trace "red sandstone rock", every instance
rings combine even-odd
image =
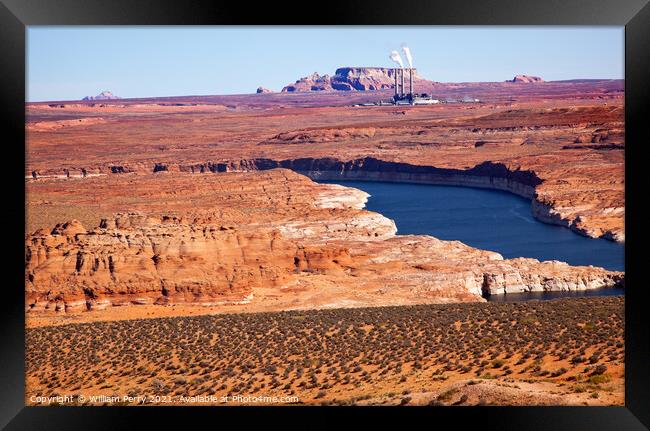
[[[311,75],[300,79],[294,83],[284,87],[281,92],[303,92],[328,90],[351,91],[369,91],[390,89],[394,88],[395,82],[395,69],[390,68],[368,67],[344,67],[336,70],[335,75],[331,76],[327,75],[321,76],[317,73]],[[414,86],[420,87],[424,84],[428,87],[434,83],[420,77],[417,73],[416,69],[413,69],[413,74]],[[404,72],[405,84],[405,89],[408,89],[409,81],[409,72],[407,68]]]
[[[367,195],[315,184],[288,169],[317,178],[343,178],[467,185],[507,190],[531,199],[533,215],[544,221],[560,224],[584,235],[624,240],[624,131],[621,81],[572,81],[538,86],[503,83],[436,84],[439,97],[457,100],[469,94],[484,102],[423,107],[353,107],[352,103],[389,96],[393,91],[278,94],[271,98],[252,95],[160,99],[96,103],[54,103],[28,104],[26,186],[27,193],[26,280],[29,302],[36,309],[80,309],[122,304],[224,303],[219,310],[261,310],[479,300],[483,288],[492,292],[528,289],[578,289],[622,283],[623,274],[519,259],[503,260],[496,254],[426,237],[394,237],[394,224],[383,216],[360,209]],[[240,253],[221,262],[214,260],[223,246],[213,236]],[[268,250],[275,237],[282,251]]]
[[[542,82],[546,82],[541,78],[536,76],[524,75],[517,75],[509,82],[520,83],[529,83]]]
[[[624,130],[621,81],[553,81],[540,86],[514,86],[507,83],[438,84],[435,88],[442,98],[471,93],[485,102],[481,104],[444,104],[439,106],[405,108],[336,106],[304,108],[305,103],[336,104],[357,102],[364,92],[276,95],[272,103],[265,98],[240,96],[182,99],[155,99],[148,102],[95,106],[80,104],[29,104],[28,109],[28,154],[25,176],[39,180],[150,172],[166,167],[162,172],[212,172],[267,169],[280,166],[304,171],[305,162],[319,159],[318,170],[338,169],[333,162],[351,165],[350,174],[400,178],[410,172],[391,175],[392,163],[405,163],[420,169],[452,169],[458,180],[490,184],[491,177],[527,172],[542,181],[531,189],[518,181],[507,183],[508,190],[522,189],[533,200],[533,213],[540,219],[565,226],[587,236],[599,236],[620,241],[624,240]],[[386,162],[385,172],[372,173],[357,166],[358,162],[368,158]],[[482,176],[472,175],[472,170],[486,162],[503,166],[495,173],[485,169]],[[225,113],[223,105],[196,104],[217,101],[227,104],[237,103],[237,111]],[[52,219],[38,226],[50,228],[65,219]],[[35,209],[28,212],[28,219],[44,211]],[[74,127],[55,127],[60,121]],[[498,102],[505,96],[515,102]],[[188,121],[188,112],[192,112],[193,121]],[[374,98],[385,96],[381,91]]]
[[[82,99],[82,100],[86,101],[99,100],[111,100],[120,99],[120,97],[114,95],[112,92],[108,91],[104,91],[99,94],[95,96],[87,96]]]
[[[26,289],[28,309],[34,312],[49,310],[71,312],[106,308],[110,306],[177,303],[270,310],[477,301],[481,301],[481,295],[540,290],[579,290],[623,284],[623,274],[590,267],[572,267],[559,262],[539,262],[533,259],[505,259],[496,253],[474,249],[456,241],[443,241],[427,236],[396,236],[395,223],[379,214],[361,210],[368,196],[365,192],[336,185],[319,185],[291,171],[276,169],[263,172],[211,174],[200,176],[178,172],[162,178],[157,175],[106,177],[79,180],[74,194],[66,193],[66,205],[80,205],[94,190],[102,193],[101,209],[120,210],[126,201],[136,202],[135,211],[102,218],[97,227],[87,230],[77,220],[57,225],[50,233],[41,229],[26,237]],[[55,195],[65,191],[68,183],[57,181],[30,188],[30,193]]]
[[[280,91],[285,92],[296,92],[315,91],[319,91],[332,90],[331,79],[329,75],[325,75],[321,76],[315,71],[314,73],[306,77],[301,78],[294,83],[286,86]]]

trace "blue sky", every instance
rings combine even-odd
[[[277,90],[301,77],[315,72],[332,74],[340,66],[393,66],[387,54],[406,42],[413,53],[414,65],[422,76],[440,82],[503,81],[517,74],[533,74],[551,80],[586,78],[624,78],[624,27],[358,27],[52,27],[32,26],[27,29],[27,101],[74,100],[108,90],[121,97],[232,94],[252,93],[259,85]]]

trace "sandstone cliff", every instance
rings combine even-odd
[[[86,210],[118,211],[91,228],[76,220],[58,224],[52,229],[40,229],[26,236],[26,295],[28,311],[73,312],[125,305],[192,304],[238,310],[267,310],[478,301],[485,295],[538,290],[577,290],[623,285],[624,274],[591,267],[574,267],[558,262],[542,262],[532,259],[505,259],[497,253],[475,249],[456,241],[442,241],[429,236],[396,236],[395,223],[379,214],[363,210],[368,194],[342,186],[316,184],[303,176],[281,168],[262,172],[234,172],[199,176],[178,172],[161,179],[159,175],[100,177],[77,180],[77,188],[65,198],[71,211],[83,202]],[[101,191],[103,199],[95,204],[87,201],[91,190]],[[55,181],[45,185],[53,191],[67,184]],[[119,212],[133,205],[132,211]]]
[[[277,94],[272,97],[247,96],[257,104],[271,103],[272,108],[250,108],[240,105],[241,99],[229,99],[228,106],[173,106],[155,103],[140,105],[80,104],[63,108],[40,105],[37,110],[29,106],[27,176],[31,179],[90,177],[104,175],[183,171],[199,173],[232,170],[255,170],[282,166],[323,176],[336,175],[357,178],[449,183],[499,188],[516,192],[533,200],[532,211],[538,219],[564,226],[584,235],[624,241],[625,196],[624,155],[625,145],[621,82],[605,81],[572,81],[529,85],[493,83],[499,94],[506,93],[518,99],[514,103],[447,104],[429,107],[370,107],[334,106],[303,108],[304,100],[318,100],[322,104],[373,96],[363,92],[330,92],[319,96],[310,91],[299,95]],[[486,86],[458,85],[452,98],[457,99],[470,93]],[[480,165],[513,173],[511,179],[498,172],[475,175],[474,169]],[[534,175],[542,182],[533,186],[520,181],[522,171]],[[308,160],[323,160],[323,166],[313,169],[303,166]],[[520,100],[545,94],[543,104]],[[443,98],[451,86],[441,84],[436,87]],[[375,168],[363,161],[369,158],[381,161]],[[331,172],[327,164],[335,171],[344,166],[344,173]],[[66,219],[52,219],[50,226]]]
[[[624,212],[624,208],[610,208],[597,202],[588,205],[583,201],[578,206],[567,200],[572,194],[568,191],[563,193],[564,200],[555,197],[551,187],[541,187],[544,182],[533,170],[514,169],[502,163],[485,162],[468,169],[439,168],[431,166],[383,161],[372,157],[367,158],[345,161],[332,158],[307,158],[283,160],[263,159],[244,160],[181,166],[176,167],[179,171],[194,172],[225,172],[267,170],[281,167],[293,170],[314,179],[325,180],[354,180],[399,182],[478,187],[508,191],[531,200],[531,209],[533,216],[542,222],[564,226],[582,235],[593,238],[603,238],[620,242],[624,241],[624,228],[617,223]],[[308,133],[279,134],[270,141],[279,140],[301,143],[314,143],[323,138],[321,133],[316,139]],[[332,131],[332,135],[349,137],[353,134],[371,136],[375,129],[358,129],[354,131],[340,129]]]
[[[533,216],[542,222],[563,226],[581,235],[621,242],[625,240],[624,226],[621,222],[625,212],[624,206],[610,206],[609,202],[618,200],[623,191],[602,190],[587,203],[584,198],[585,193],[564,180],[545,181],[533,169],[527,170],[497,162],[484,162],[467,169],[448,168],[399,162],[392,162],[370,157],[345,161],[332,157],[314,158],[303,158],[280,160],[261,158],[185,164],[155,163],[151,166],[136,165],[130,166],[110,166],[98,169],[84,168],[76,171],[66,170],[62,174],[51,176],[60,178],[79,177],[140,172],[177,172],[200,173],[241,172],[286,168],[317,180],[353,180],[398,182],[477,187],[507,191],[531,200],[531,211]],[[375,136],[375,129],[371,128],[319,130],[316,134],[310,131],[287,132],[274,136],[263,143],[270,144],[280,142],[284,144],[313,144],[332,140]],[[33,172],[32,178],[42,178],[38,172]],[[593,188],[593,184],[586,185]]]
[[[388,89],[394,88],[395,78],[395,69],[390,68],[370,67],[344,67],[336,69],[334,76],[324,75],[322,76],[316,73],[298,80],[294,83],[286,86],[282,89],[282,92],[301,92],[330,90],[347,91],[368,91]],[[433,84],[433,82],[422,78],[417,73],[416,69],[413,69],[413,75],[414,85]],[[409,78],[408,71],[405,71],[405,82],[407,87]]]
[[[508,82],[521,83],[527,83],[546,82],[540,77],[528,75],[516,75],[512,80],[506,81]]]
[[[108,91],[102,91],[101,93],[95,96],[86,96],[82,99],[83,101],[102,100],[113,100],[120,99],[120,97],[114,95],[112,92]]]

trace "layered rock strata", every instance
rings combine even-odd
[[[367,67],[341,67],[336,70],[334,76],[326,75],[320,75],[316,72],[308,76],[299,79],[292,84],[286,86],[282,89],[282,93],[293,92],[334,91],[370,91],[390,89],[394,88],[395,84],[395,68]],[[428,89],[435,82],[424,79],[417,74],[417,69],[412,69],[414,85],[420,86],[424,83]],[[409,71],[405,68],[404,75],[406,83],[404,87],[408,88],[409,76]]]
[[[45,176],[62,178],[95,176],[99,175],[143,171],[161,172],[166,171],[201,173],[240,172],[284,168],[292,170],[317,180],[354,180],[399,182],[477,187],[507,191],[531,200],[531,210],[534,217],[543,222],[567,227],[577,233],[592,238],[601,238],[624,243],[624,227],[620,223],[625,211],[623,206],[610,207],[606,202],[600,203],[599,199],[606,196],[604,192],[595,196],[597,201],[585,202],[580,195],[576,197],[582,201],[577,205],[567,198],[580,192],[574,189],[568,189],[560,196],[556,191],[558,184],[549,185],[533,170],[523,170],[518,166],[514,168],[504,163],[485,162],[468,169],[440,168],[432,166],[386,161],[370,157],[345,161],[330,157],[277,160],[264,158],[221,161],[189,164],[154,163],[153,167],[139,166],[114,166],[89,172],[86,168],[78,172],[65,171],[63,175]],[[44,178],[34,171],[32,178]]]
[[[583,204],[578,208],[570,205],[561,205],[542,187],[538,189],[544,182],[533,170],[512,169],[504,163],[485,162],[470,169],[454,169],[384,161],[370,157],[348,161],[343,161],[332,158],[308,158],[284,160],[261,159],[230,161],[189,165],[178,165],[173,168],[185,172],[199,173],[212,172],[236,172],[274,169],[279,167],[293,170],[316,180],[352,180],[397,182],[462,186],[493,189],[507,191],[531,200],[531,210],[534,217],[543,222],[567,227],[579,234],[593,238],[603,238],[620,242],[624,242],[624,228],[616,224],[624,212],[624,207],[609,208]]]
[[[101,93],[95,96],[86,96],[81,100],[84,101],[105,100],[113,100],[120,99],[120,97],[114,95],[112,92],[108,91],[102,91]]]
[[[515,85],[503,83],[516,98],[533,91],[547,94],[544,99],[510,104],[447,104],[431,107],[342,107],[296,108],[284,104],[307,96],[275,94],[273,98],[250,97],[258,103],[276,101],[278,108],[250,108],[238,105],[214,107],[156,103],[124,106],[50,108],[48,104],[29,108],[31,122],[27,124],[28,148],[26,175],[29,179],[85,178],[104,175],[182,171],[205,173],[285,167],[317,177],[372,179],[466,185],[509,190],[533,200],[532,210],[537,219],[567,227],[583,235],[624,242],[625,189],[624,170],[624,113],[617,82],[595,81]],[[520,173],[526,173],[539,179],[539,184],[530,184]],[[579,91],[581,96],[599,100],[580,101],[572,91]],[[329,104],[331,95],[322,94],[319,100]],[[467,94],[471,86],[464,85],[457,88]]]
[[[510,80],[506,82],[523,83],[528,83],[545,82],[541,77],[528,75],[517,75],[511,80]]]
[[[505,259],[497,253],[475,249],[456,241],[442,241],[429,236],[397,236],[394,222],[378,214],[362,209],[369,195],[361,191],[341,186],[316,184],[303,176],[282,168],[261,172],[233,172],[202,176],[180,173],[170,175],[118,176],[109,181],[106,177],[77,180],[76,192],[64,194],[69,211],[82,203],[88,212],[116,212],[90,228],[75,220],[57,224],[53,229],[40,229],[26,236],[26,298],[28,311],[75,312],[124,305],[196,304],[239,310],[268,310],[480,301],[484,295],[539,290],[579,290],[623,285],[624,274],[591,267],[574,267],[558,262],[542,262],[532,259]],[[45,183],[31,191],[56,197],[72,180]],[[105,197],[100,201],[88,201],[91,188]]]

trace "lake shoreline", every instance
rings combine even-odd
[[[624,244],[597,238],[588,238],[572,230],[566,230],[535,217],[530,208],[530,201],[520,194],[501,189],[447,184],[442,185],[419,182],[391,181],[372,179],[329,179],[328,174],[314,179],[320,183],[338,184],[363,190],[371,195],[366,205],[366,209],[380,213],[396,221],[399,234],[430,235],[443,240],[458,240],[476,248],[498,252],[506,258],[526,257],[542,260],[556,260],[579,266],[597,266],[612,270],[624,271]],[[493,229],[499,230],[499,234],[490,234]]]

